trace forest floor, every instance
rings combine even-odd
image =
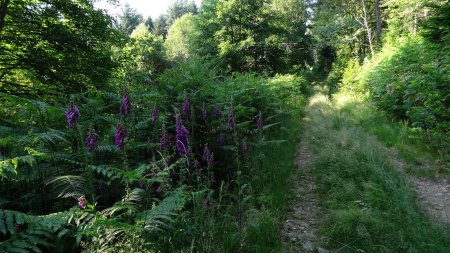
[[[339,241],[335,238],[344,239],[347,235],[335,235],[346,230],[339,231],[339,218],[334,217],[333,209],[339,207],[347,212],[343,198],[352,199],[348,208],[353,209],[352,201],[366,209],[373,205],[372,201],[385,201],[388,206],[392,198],[382,194],[403,195],[407,196],[401,200],[409,203],[400,203],[398,208],[414,209],[412,216],[417,216],[417,222],[411,218],[409,222],[426,224],[419,228],[425,230],[429,224],[431,231],[436,228],[437,233],[445,234],[450,232],[450,184],[445,176],[437,176],[432,179],[416,175],[410,171],[427,170],[427,164],[433,164],[433,161],[422,163],[421,168],[410,169],[417,164],[404,161],[395,147],[388,147],[373,134],[364,129],[356,120],[352,118],[355,114],[348,110],[348,100],[343,104],[338,101],[339,97],[332,100],[319,93],[311,98],[303,122],[303,137],[298,146],[298,151],[295,163],[298,169],[294,174],[294,187],[291,202],[291,209],[283,225],[284,243],[289,252],[331,252],[324,246],[333,244],[336,252],[367,252],[357,245],[348,244],[345,240]],[[377,186],[377,182],[369,182],[381,180],[385,182],[379,182],[381,191],[386,189],[386,193],[376,192],[377,196],[365,199]],[[366,192],[354,192],[355,185],[360,183],[363,187],[374,188]],[[407,226],[398,219],[391,222],[390,226]],[[369,176],[355,170],[374,170],[374,175]],[[354,182],[360,179],[344,178],[348,176],[358,178],[363,174],[367,182]],[[383,217],[382,212],[396,211],[394,206],[392,210],[370,210]],[[335,170],[342,169],[346,175],[340,180],[345,182],[334,182],[343,173]],[[337,228],[331,228],[329,223],[330,218],[337,223]],[[395,183],[399,187],[391,194],[389,187],[396,187]],[[350,163],[354,161],[355,165],[349,167],[346,163],[346,159]],[[333,184],[339,185],[339,189],[333,191]]]

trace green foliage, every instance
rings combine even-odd
[[[138,14],[136,9],[131,8],[129,4],[127,3],[123,6],[122,12],[119,16],[118,27],[122,32],[128,36],[130,36],[139,24],[143,23],[143,18],[141,14]],[[146,24],[147,28],[147,29],[150,24]]]
[[[88,87],[103,87],[114,65],[110,58],[109,42],[116,38],[115,33],[110,27],[111,21],[102,12],[95,10],[91,1],[63,1],[59,0],[45,1],[20,0],[6,2],[6,13],[4,24],[0,31],[2,37],[0,61],[0,91],[30,97],[48,95],[54,95],[59,91],[70,92],[84,90]]]
[[[418,37],[405,41],[396,47],[387,45],[373,62],[366,61],[361,67],[356,61],[351,61],[345,70],[342,82],[345,88],[361,92],[365,90],[369,91],[378,106],[400,120],[406,120],[411,126],[420,130],[424,135],[435,147],[444,151],[450,140],[449,129],[450,112],[448,110],[449,99],[447,95],[450,91],[449,86],[450,80],[445,74],[448,70],[448,57],[440,58],[436,48],[422,38]]]
[[[168,29],[170,29],[176,21],[176,20],[180,18],[186,14],[196,15],[198,12],[197,5],[196,7],[195,1],[192,0],[188,2],[187,0],[175,0],[170,5],[166,15],[167,15],[168,20],[167,21]]]
[[[167,36],[168,29],[169,29],[167,21],[167,15],[162,14],[162,15],[155,19],[154,24],[154,28],[153,32],[158,36],[165,37]]]
[[[151,33],[145,25],[142,23],[131,33],[130,38],[123,48],[119,49],[115,54],[116,62],[121,63],[116,73],[116,81],[120,87],[118,90],[125,88],[130,90],[145,87],[147,87],[153,83],[153,79],[163,72],[167,65],[162,38]]]
[[[218,54],[221,64],[227,69],[233,71],[253,71],[270,74],[302,69],[310,61],[309,38],[306,34],[306,21],[307,17],[306,6],[300,1],[294,1],[289,2],[260,0],[256,1],[235,1],[209,0],[203,2],[202,7],[198,20],[200,35],[197,43],[200,54],[208,59]]]
[[[256,229],[250,230],[252,241],[246,241],[245,229],[246,210],[252,207],[256,210],[263,202],[271,213],[277,213],[284,192],[272,190],[277,194],[260,202],[256,200],[260,193],[270,195],[269,191],[252,191],[251,184],[262,189],[267,181],[252,180],[253,168],[261,159],[252,160],[252,154],[262,154],[274,147],[283,145],[290,150],[279,149],[286,155],[282,163],[273,162],[261,173],[266,174],[275,166],[287,166],[271,189],[285,183],[291,167],[288,162],[296,145],[286,146],[279,133],[275,127],[289,121],[289,116],[284,110],[295,104],[296,95],[306,90],[306,80],[300,76],[279,76],[270,80],[251,74],[235,74],[229,77],[218,76],[214,66],[195,61],[166,71],[156,80],[158,85],[153,88],[128,84],[128,91],[137,90],[141,93],[130,93],[131,113],[117,117],[122,97],[113,93],[97,90],[71,96],[70,103],[78,106],[81,115],[72,127],[66,125],[64,118],[64,105],[53,106],[41,101],[1,95],[6,106],[2,111],[2,134],[2,165],[10,171],[3,170],[5,204],[7,208],[35,213],[52,213],[66,210],[78,202],[79,207],[73,207],[52,232],[52,236],[61,235],[51,246],[32,241],[22,244],[22,248],[38,247],[42,251],[49,249],[59,252],[70,249],[82,249],[88,252],[104,249],[108,251],[147,251],[158,250],[178,238],[171,248],[178,250],[185,249],[185,241],[195,241],[195,247],[207,247],[200,239],[205,231],[211,230],[214,247],[236,249],[258,245],[255,249],[267,249],[276,244],[267,244],[266,238],[276,238],[276,226],[263,223],[261,218],[251,222]],[[189,146],[193,153],[187,157],[179,157],[175,146],[161,150],[159,143],[162,129],[166,129],[171,136],[175,133],[174,116],[180,112],[182,101],[189,98],[193,118],[189,121],[183,115],[183,120],[190,133]],[[214,212],[216,207],[230,213],[225,220],[214,214],[207,215],[211,227],[201,226],[179,238],[174,227],[180,227],[185,231],[188,227],[197,226],[200,213]],[[124,149],[112,145],[116,124],[121,124],[128,132]],[[142,24],[131,36],[128,45],[154,38]],[[25,231],[1,241],[6,245],[18,244],[28,240]],[[98,143],[90,153],[85,140],[87,132],[92,133],[94,128],[98,136]],[[214,165],[208,165],[202,156],[206,142],[214,154]],[[235,225],[228,227],[231,237],[222,238],[221,224],[227,221]],[[235,111],[236,129],[227,126],[227,117]],[[257,234],[262,232],[259,226],[267,227],[265,239],[257,243]],[[264,116],[264,127],[257,129],[258,114]],[[152,109],[155,105],[159,112],[159,119],[152,120]],[[217,119],[212,110],[217,107],[223,112]],[[202,207],[206,193],[211,207]],[[207,109],[208,118],[202,120],[201,111]],[[44,242],[51,242],[54,237],[41,237]],[[220,144],[220,132],[225,134],[224,143]],[[244,144],[249,147],[249,154],[243,151]],[[136,68],[136,73],[143,73],[142,68]],[[292,102],[286,104],[285,97]],[[136,82],[139,78],[129,77]],[[192,165],[196,159],[199,165]],[[39,224],[36,229],[44,229]],[[132,69],[123,72],[130,74]]]
[[[424,28],[425,28],[423,33],[426,38],[433,42],[441,45],[446,51],[450,50],[449,46],[450,42],[450,19],[449,15],[450,11],[450,4],[448,1],[440,5],[431,5],[431,9],[432,13],[429,19],[423,23]]]
[[[331,35],[330,40],[339,43],[325,45],[334,48],[337,57],[325,83],[330,89],[330,93],[336,92],[340,86],[346,90],[350,90],[361,93],[369,92],[378,106],[389,113],[395,118],[406,122],[422,136],[424,136],[426,141],[441,152],[448,153],[449,133],[449,102],[447,94],[449,93],[448,64],[448,48],[445,42],[446,35],[448,31],[436,22],[445,22],[446,16],[445,11],[448,5],[443,1],[387,1],[383,3],[385,13],[384,17],[388,26],[384,37],[385,43],[378,53],[370,60],[365,58],[367,49],[361,53],[356,53],[357,44],[344,45],[349,42],[338,38],[357,38],[358,31],[354,29],[348,29],[344,32],[345,36]],[[318,8],[317,22],[313,28],[313,34],[320,41],[329,41],[324,39],[330,29],[326,28],[332,23],[326,21],[339,20],[332,17],[336,15],[332,8],[336,3],[321,3]],[[357,18],[358,8],[353,11],[345,9],[349,19]],[[430,40],[422,38],[422,33]],[[343,24],[340,20],[333,23]],[[321,24],[324,20],[328,24]],[[434,6],[431,10],[429,6]]]
[[[195,17],[191,14],[185,14],[174,22],[170,28],[166,39],[164,43],[165,47],[167,51],[168,58],[173,61],[186,61],[191,59],[196,56],[196,47],[195,42],[198,36],[198,29],[196,26],[196,21]]]

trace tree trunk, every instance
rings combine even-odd
[[[380,4],[380,0],[375,0],[375,4],[374,9],[375,9],[376,27],[376,33],[377,43],[378,47],[381,47],[381,34],[382,30],[381,25],[381,21]]]
[[[0,32],[1,32],[4,26],[5,19],[6,15],[7,7],[9,3],[10,0],[0,0]]]
[[[361,23],[365,29],[366,30],[369,46],[369,50],[370,48],[372,58],[374,58],[375,55],[373,47],[373,40],[372,31],[369,24],[369,18],[367,14],[366,3],[365,5],[365,0],[361,0],[363,12],[362,22]]]

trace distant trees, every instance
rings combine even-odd
[[[198,13],[198,9],[194,1],[180,0],[175,0],[169,7],[167,13],[159,16],[154,22],[154,33],[161,36],[166,37],[169,29],[174,23],[177,19],[188,13],[194,14],[194,15]]]
[[[143,22],[143,18],[142,15],[137,13],[136,9],[130,7],[130,6],[127,2],[122,10],[122,12],[119,16],[119,19],[118,28],[122,31],[128,36],[130,36],[133,31],[137,26]]]
[[[202,46],[201,52],[207,56],[217,55],[228,69],[234,71],[252,71],[273,73],[278,72],[288,71],[293,64],[301,68],[311,59],[309,48],[309,37],[306,33],[306,23],[307,17],[306,6],[301,0],[281,1],[258,0],[254,1],[246,0],[205,0],[202,4],[202,8],[199,15],[200,39],[198,44]]]
[[[152,32],[154,29],[154,23],[152,18],[151,17],[147,17],[149,18],[145,19],[144,23],[146,26],[148,30]]]
[[[162,37],[152,34],[144,23],[140,23],[131,34],[129,39],[125,46],[117,51],[114,58],[117,63],[119,63],[119,67],[116,72],[116,77],[119,85],[137,88],[150,85],[154,77],[160,74],[167,66],[165,58],[166,57]]]
[[[175,20],[181,17],[185,14],[189,13],[194,14],[198,14],[198,10],[196,5],[194,1],[193,0],[189,2],[186,0],[176,0],[170,5],[168,10],[167,13],[167,23],[169,27],[175,22]]]
[[[154,28],[153,32],[157,35],[161,36],[165,38],[167,34],[168,30],[168,26],[167,17],[166,15],[162,14],[154,21]]]
[[[167,37],[164,43],[167,50],[167,55],[170,60],[177,61],[185,61],[193,58],[196,53],[196,47],[195,42],[198,38],[198,33],[199,33],[195,18],[191,13],[187,13],[180,18],[175,21],[173,25],[169,29]]]

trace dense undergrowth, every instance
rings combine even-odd
[[[449,62],[448,56],[442,54],[432,45],[419,36],[400,42],[395,46],[386,45],[374,61],[367,61],[360,66],[357,61],[350,61],[343,74],[343,86],[354,91],[364,92],[369,91],[376,104],[383,110],[387,111],[398,120],[405,121],[429,142],[434,148],[443,149],[448,152],[450,121],[448,109],[450,104],[450,95]]]
[[[124,92],[122,96],[97,90],[67,97],[67,107],[2,94],[2,133],[2,151],[1,174],[3,182],[1,208],[15,211],[1,211],[0,227],[2,248],[11,252],[27,250],[61,252],[81,250],[88,252],[104,251],[163,252],[267,252],[280,247],[277,222],[282,216],[289,190],[288,183],[298,130],[295,113],[301,106],[305,80],[294,76],[279,76],[269,79],[250,74],[237,74],[224,78],[218,77],[208,65],[196,64],[185,64],[164,73],[159,80],[159,88],[139,93]]]
[[[413,139],[420,138],[422,143],[437,156],[448,156],[450,144],[450,82],[449,75],[450,69],[449,46],[448,14],[449,2],[438,5],[433,5],[429,3],[422,8],[427,11],[431,11],[435,14],[429,19],[422,22],[420,32],[414,32],[404,29],[406,25],[392,17],[391,22],[400,22],[388,28],[386,38],[379,52],[372,57],[350,56],[347,48],[343,47],[326,82],[332,92],[341,89],[358,94],[367,94],[376,105],[394,119],[402,122],[409,127],[408,134]]]
[[[327,236],[327,243],[330,248],[340,252],[449,252],[450,238],[420,212],[413,193],[402,177],[389,161],[389,155],[383,145],[355,122],[352,114],[348,112],[348,107],[354,106],[352,99],[343,99],[336,97],[337,103],[331,103],[323,96],[315,96],[306,117],[308,122],[305,136],[313,148],[316,154],[314,160],[313,172],[317,180],[324,210],[326,214],[322,228],[323,234]]]

